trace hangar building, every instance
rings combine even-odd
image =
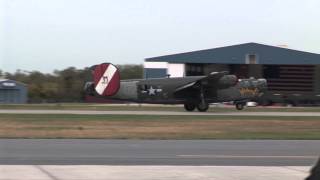
[[[320,103],[320,54],[300,51],[286,48],[255,43],[247,43],[243,44],[183,53],[154,57],[145,59],[144,68],[144,78],[156,78],[169,76],[172,77],[178,77],[200,75],[205,75],[214,71],[228,71],[232,74],[236,75],[240,78],[248,78],[252,77],[259,78],[266,78],[268,83],[268,98],[263,100],[268,102],[286,101],[293,104],[304,103]]]
[[[27,88],[25,84],[11,80],[5,79],[0,79],[0,104],[17,104],[26,103],[27,101]]]

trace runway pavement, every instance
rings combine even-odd
[[[103,165],[189,165],[203,166],[207,165],[216,166],[310,166],[314,164],[320,154],[320,141],[260,140],[112,140],[68,139],[64,140],[50,139],[0,139],[0,164],[5,165]]]
[[[50,165],[32,166],[0,166],[0,180],[151,180],[149,179],[156,180],[302,180],[306,178],[310,167],[301,166],[295,167],[290,166],[290,167],[285,166],[281,167],[256,167],[240,166],[242,167],[234,166],[95,166],[54,166]]]
[[[320,117],[320,112],[246,112],[242,111],[234,112],[187,112],[181,111],[183,112],[169,111],[105,111],[83,110],[15,110],[9,109],[11,110],[0,110],[0,114],[63,114],[94,115],[200,115],[223,116],[276,116],[315,116]]]
[[[85,180],[89,179],[94,180],[145,180],[154,179],[177,180],[197,180],[201,179],[222,180],[301,180],[305,179],[319,155],[320,141],[250,140],[158,140],[154,141],[148,140],[107,140],[73,139],[60,140],[54,139],[0,139],[0,180]]]

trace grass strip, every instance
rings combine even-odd
[[[167,116],[135,115],[81,115],[59,114],[0,114],[0,138],[82,138],[105,139],[320,139],[320,121],[319,117],[286,117],[252,116]]]

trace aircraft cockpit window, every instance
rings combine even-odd
[[[244,82],[245,87],[246,86],[250,86],[250,82],[246,80]]]

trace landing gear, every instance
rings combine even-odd
[[[198,111],[201,112],[206,112],[208,110],[209,106],[209,104],[205,101],[204,92],[203,86],[201,84],[200,91],[200,101],[197,106]]]
[[[208,110],[209,106],[210,105],[206,102],[200,102],[197,106],[198,111],[201,112],[206,112]]]
[[[198,111],[201,112],[206,112],[208,110],[209,106],[209,104],[205,102],[204,103],[200,102],[200,103],[196,105],[197,104],[192,103],[188,103],[184,104],[184,106],[185,110],[190,112],[195,110],[196,107]]]
[[[243,103],[236,103],[235,105],[237,110],[243,110],[245,105],[245,103],[241,102]]]
[[[206,112],[209,108],[209,104],[210,103],[206,102],[204,95],[204,90],[202,85],[200,85],[199,93],[199,97],[196,99],[197,98],[190,99],[189,98],[187,102],[185,102],[184,107],[186,111],[194,111],[196,107],[198,111],[201,112]]]
[[[192,103],[188,103],[184,104],[184,107],[186,111],[194,111],[196,107],[196,105]]]

